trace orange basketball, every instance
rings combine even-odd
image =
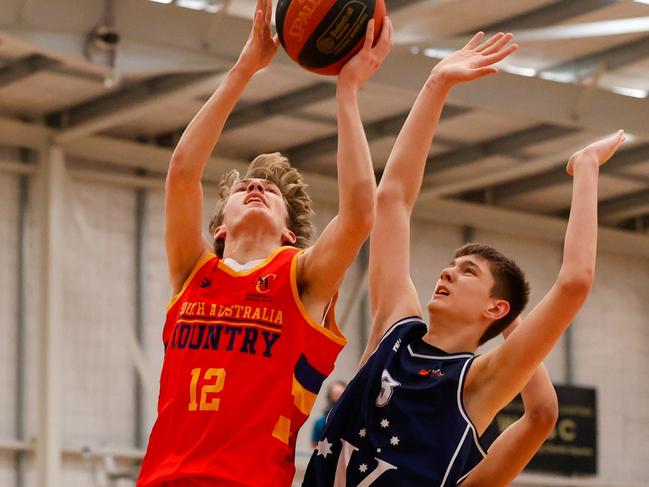
[[[343,65],[362,47],[367,24],[371,17],[375,19],[374,41],[378,38],[386,11],[384,0],[278,0],[275,20],[280,41],[289,56],[305,69],[321,74],[332,75],[338,74]]]

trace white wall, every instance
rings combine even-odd
[[[17,239],[18,177],[0,173],[0,192],[2,199],[0,206],[0,335],[0,391],[0,438],[5,439],[14,438],[16,433],[15,427],[16,387],[15,379],[16,371],[16,309],[17,289],[16,280],[17,258]],[[0,485],[12,485],[14,477],[14,456],[5,452],[0,452]]]

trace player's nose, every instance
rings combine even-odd
[[[264,186],[262,181],[254,179],[251,179],[247,187],[247,192],[257,191],[258,192],[263,194],[264,192]]]
[[[443,269],[440,276],[440,280],[448,282],[453,282],[453,274],[451,270],[452,269],[446,268],[444,269]]]

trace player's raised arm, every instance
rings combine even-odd
[[[500,347],[476,359],[468,374],[465,389],[465,398],[467,410],[479,430],[483,430],[495,413],[511,400],[524,386],[542,361],[546,357],[583,304],[591,288],[595,270],[597,231],[597,190],[599,175],[599,167],[612,157],[624,140],[622,130],[616,134],[596,142],[572,155],[567,167],[568,173],[573,176],[573,191],[570,215],[566,232],[562,267],[552,288],[529,314],[522,323]]]
[[[183,134],[172,156],[166,179],[165,222],[165,239],[169,272],[171,285],[174,293],[178,292],[198,260],[210,250],[210,246],[204,237],[202,231],[203,194],[201,184],[201,180],[205,167],[220,136],[226,121],[248,82],[257,71],[269,64],[277,50],[278,44],[277,36],[271,36],[270,25],[272,4],[270,0],[258,0],[251,33],[236,64],[226,75],[222,83],[190,123]]]
[[[385,16],[380,37],[373,47],[374,21],[369,22],[363,47],[342,69],[338,75],[336,100],[337,104],[338,142],[337,161],[339,200],[338,214],[326,227],[314,245],[300,257],[299,281],[302,299],[313,316],[318,316],[338,289],[346,271],[355,258],[362,244],[369,235],[374,217],[376,183],[368,143],[361,120],[358,104],[358,90],[377,72],[392,46],[392,24]]]
[[[374,349],[384,332],[394,321],[409,315],[420,315],[421,311],[415,289],[409,274],[409,246],[410,218],[422,181],[427,157],[433,137],[437,129],[442,109],[451,88],[459,83],[474,80],[498,71],[493,65],[515,51],[517,46],[508,44],[512,38],[511,34],[498,34],[483,42],[484,33],[477,33],[466,46],[440,62],[431,72],[418,96],[393,148],[377,191],[377,215],[370,243],[370,297],[374,325],[362,363]]]
[[[524,415],[518,420],[509,426],[496,440],[489,449],[487,456],[471,473],[467,479],[462,483],[462,487],[506,487],[518,476],[551,433],[555,425],[558,415],[558,407],[557,396],[545,366],[541,364],[536,370],[530,380],[521,392],[524,408]],[[508,337],[520,321],[520,318],[502,334]]]

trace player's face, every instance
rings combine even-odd
[[[487,261],[478,255],[469,255],[454,259],[447,267],[442,270],[428,305],[429,311],[433,314],[441,313],[445,316],[463,323],[476,323],[483,321],[485,310],[489,310],[494,301],[490,295],[495,282]]]
[[[278,187],[273,183],[265,179],[256,178],[241,180],[235,183],[231,189],[231,193],[223,211],[223,224],[229,233],[235,233],[246,227],[262,225],[272,233],[276,233],[279,237],[288,231],[287,225],[288,213],[286,203]]]

